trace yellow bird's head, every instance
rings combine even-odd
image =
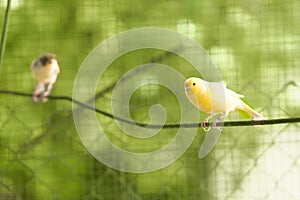
[[[185,92],[187,93],[191,93],[196,94],[202,91],[206,84],[207,83],[203,80],[199,78],[191,77],[192,78],[188,78],[185,82],[184,84],[185,86]]]

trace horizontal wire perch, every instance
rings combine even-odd
[[[54,100],[66,100],[74,103],[82,107],[96,112],[105,116],[128,124],[137,125],[142,127],[155,129],[162,128],[177,128],[181,127],[186,128],[194,128],[201,127],[201,123],[185,123],[163,124],[150,124],[139,122],[137,122],[117,116],[102,110],[98,109],[79,101],[68,96],[50,96],[47,98]],[[300,117],[296,117],[294,118],[287,118],[273,119],[254,121],[248,120],[250,121],[231,121],[219,122],[218,121],[217,126],[231,127],[236,126],[243,126],[266,125],[283,124],[288,123],[299,123],[300,121]],[[7,94],[21,96],[30,97],[33,95],[31,94],[17,91],[13,91],[5,90],[0,89],[0,94]],[[212,125],[212,122],[208,122],[204,125],[208,126]]]

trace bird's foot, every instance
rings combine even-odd
[[[47,102],[49,99],[50,92],[49,91],[45,91],[42,96],[41,99],[42,102]]]
[[[40,103],[42,100],[42,93],[36,92],[34,92],[32,96],[33,101],[36,103]]]
[[[41,100],[40,99],[38,96],[34,95],[32,95],[32,100],[36,103],[37,103]]]
[[[209,131],[211,127],[210,126],[206,126],[206,123],[208,123],[210,119],[211,120],[214,116],[214,114],[211,115],[203,120],[201,123],[201,126],[204,131],[207,132]]]
[[[207,119],[204,119],[201,123],[201,128],[206,132],[208,132],[209,131],[211,127],[210,126],[206,126],[206,123],[210,122],[209,121],[209,119],[205,118]]]
[[[46,96],[42,98],[41,101],[43,102],[47,102],[49,100],[48,96]]]
[[[213,122],[212,127],[218,129],[220,131],[222,131],[223,127],[217,125],[217,123],[223,120],[224,116],[223,114],[220,116]]]
[[[43,91],[35,90],[32,96],[33,101],[36,103],[46,102],[48,101],[50,92],[48,91]]]

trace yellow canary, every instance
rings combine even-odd
[[[209,120],[216,114],[221,114],[221,116],[216,120],[219,121],[229,114],[229,112],[237,110],[243,111],[247,113],[251,116],[252,120],[262,120],[263,116],[254,110],[240,99],[245,96],[236,93],[236,92],[226,88],[225,82],[208,82],[203,80],[199,78],[191,77],[186,80],[184,84],[185,86],[185,92],[187,97],[193,105],[201,111],[211,115],[205,119],[202,123],[202,127],[206,128],[205,123]],[[216,122],[212,125],[215,126]]]
[[[47,101],[51,91],[60,71],[60,69],[58,63],[56,59],[56,55],[52,53],[47,53],[32,62],[31,67],[32,70],[34,75],[37,81],[35,89],[32,97],[34,102],[38,102],[42,101],[43,102]]]

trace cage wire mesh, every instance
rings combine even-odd
[[[207,1],[193,0],[182,2],[173,0],[165,1],[97,1],[93,0],[79,1],[35,1],[13,0],[11,10],[7,40],[0,80],[0,89],[32,93],[35,84],[29,68],[31,61],[45,52],[56,52],[61,68],[61,73],[51,95],[72,96],[73,86],[76,74],[83,60],[96,45],[114,34],[134,28],[149,26],[162,27],[178,31],[195,40],[203,46],[216,64],[223,79],[231,89],[245,95],[245,101],[268,118],[299,117],[300,111],[299,65],[300,61],[300,2],[295,0],[281,1]],[[160,170],[141,174],[121,172],[108,167],[97,160],[85,149],[74,126],[71,103],[67,101],[50,99],[48,103],[36,104],[28,97],[0,94],[0,199],[145,199],[298,199],[300,195],[299,187],[300,173],[299,124],[291,124],[251,127],[225,127],[213,151],[204,159],[198,159],[198,152],[205,135],[202,129],[198,130],[197,136],[188,150],[175,162],[169,166]],[[163,50],[144,49],[121,56],[106,71],[98,85],[96,101],[96,108],[111,112],[111,101],[120,101],[112,98],[113,85],[128,71],[138,65],[151,62],[161,63],[174,68],[187,77],[200,75],[187,61],[173,54],[168,54]],[[137,121],[149,123],[148,110],[154,104],[160,103],[166,109],[167,115],[166,123],[180,123],[180,108],[175,96],[167,88],[153,84],[140,87],[132,96],[129,103],[131,117]],[[135,152],[146,152],[158,149],[169,143],[176,134],[176,129],[164,129],[154,137],[149,139],[136,139],[125,134],[118,127],[113,119],[97,114],[98,119],[107,137],[120,148]],[[1,28],[3,24],[6,0],[0,0]],[[247,119],[238,113],[231,113],[226,120],[241,120]],[[150,74],[144,79],[156,79]],[[201,119],[207,115],[201,112]]]

